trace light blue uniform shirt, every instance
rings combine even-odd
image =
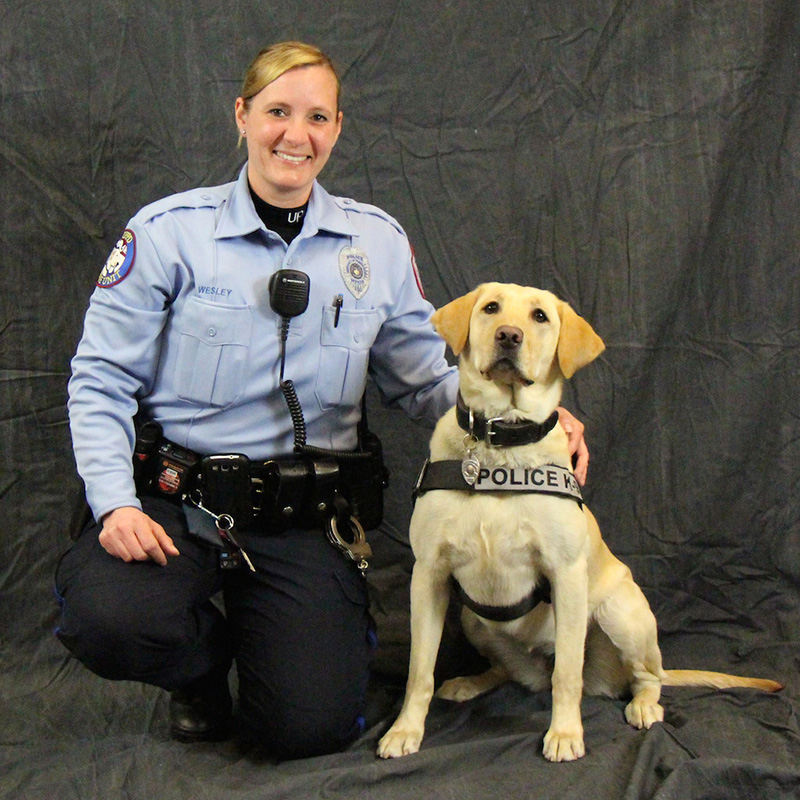
[[[184,192],[148,205],[134,216],[103,269],[86,315],[83,336],[73,360],[69,392],[69,413],[75,456],[95,519],[122,505],[140,507],[132,478],[133,416],[139,411],[162,424],[166,438],[202,454],[240,451],[255,460],[292,453],[294,436],[290,415],[279,385],[280,319],[270,308],[268,285],[271,275],[283,267],[303,271],[311,278],[308,310],[291,320],[284,377],[293,381],[304,413],[308,444],[323,448],[354,449],[366,374],[370,373],[387,404],[400,406],[411,418],[433,423],[455,402],[457,376],[444,358],[444,344],[430,325],[431,307],[421,294],[407,237],[396,221],[376,207],[332,196],[315,182],[301,233],[289,246],[263,225],[250,198],[245,166],[236,182]],[[343,297],[337,324],[334,298]],[[366,265],[369,279],[359,282]]]

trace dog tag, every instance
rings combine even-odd
[[[461,461],[461,472],[464,479],[468,485],[473,486],[478,478],[480,467],[480,463],[476,457],[469,452],[468,455]]]

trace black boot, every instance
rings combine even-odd
[[[180,742],[189,743],[207,741],[223,741],[232,735],[232,702],[226,677],[196,682],[186,689],[176,690],[171,693],[169,706],[170,728],[172,738]]]

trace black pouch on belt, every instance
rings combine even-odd
[[[268,526],[280,528],[296,527],[305,528],[324,527],[334,508],[334,503],[339,490],[340,476],[338,464],[334,459],[289,459],[274,459],[266,463],[256,476],[261,479],[263,486],[259,503],[263,520]]]
[[[218,515],[226,514],[233,518],[237,529],[247,531],[251,526],[254,507],[252,492],[250,459],[245,455],[236,453],[207,455],[200,460],[200,485],[203,505]]]
[[[340,463],[342,469],[344,492],[352,507],[352,513],[359,521],[364,529],[369,530],[377,528],[383,520],[384,506],[384,491],[389,483],[389,472],[383,461],[381,442],[375,434],[367,431],[362,438],[361,445],[364,456],[354,459],[343,459]]]
[[[133,457],[133,464],[134,480],[138,491],[144,492],[151,488],[155,475],[156,470],[155,463],[159,447],[163,439],[162,427],[158,422],[147,420],[143,422],[134,419],[136,430],[136,436]]]

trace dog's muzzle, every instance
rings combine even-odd
[[[486,370],[485,375],[491,380],[509,384],[518,383],[527,386],[532,385],[533,381],[527,378],[523,373],[519,365],[519,354],[524,338],[523,330],[515,326],[502,325],[498,327],[495,334],[494,360],[490,367]]]
[[[513,359],[503,356],[495,361],[485,373],[490,380],[502,383],[511,384],[516,383],[525,386],[531,386],[534,382],[526,377],[521,371]]]

